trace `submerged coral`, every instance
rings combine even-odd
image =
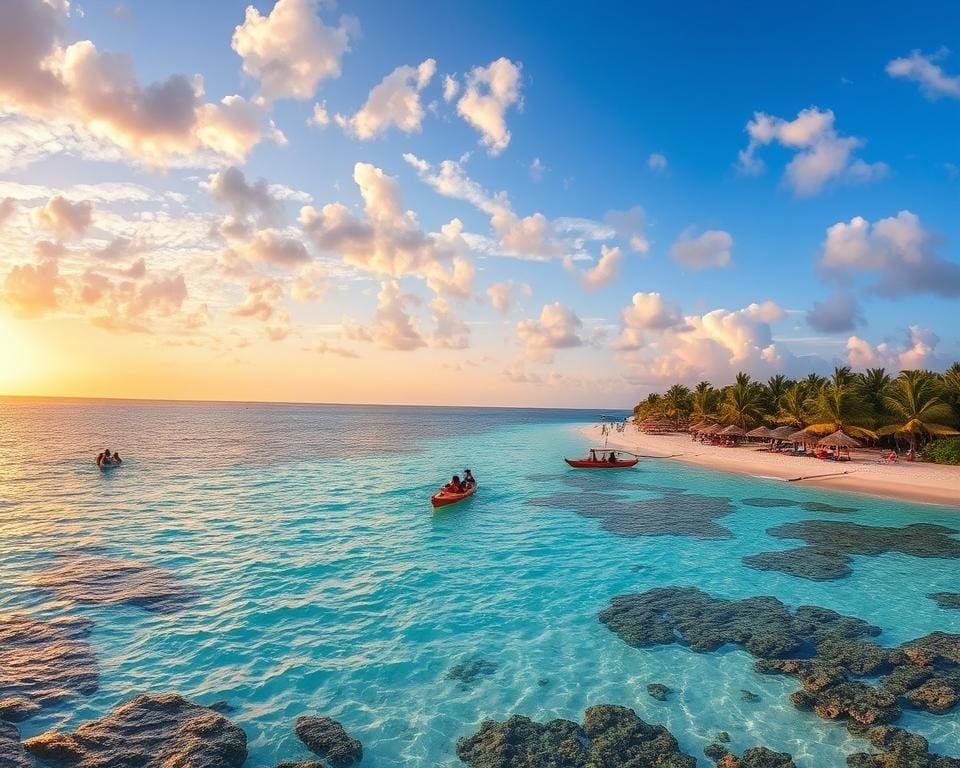
[[[467,661],[452,666],[448,671],[446,675],[446,679],[459,681],[464,686],[468,686],[474,683],[481,678],[493,674],[497,668],[496,664],[485,659],[479,658],[474,658]]]

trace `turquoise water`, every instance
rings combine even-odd
[[[596,475],[566,469],[561,456],[581,454],[585,444],[576,427],[597,416],[592,412],[0,401],[0,613],[85,616],[96,623],[91,639],[102,673],[98,692],[70,699],[20,725],[25,736],[93,719],[135,693],[173,691],[205,703],[226,699],[249,738],[251,768],[309,756],[292,732],[293,718],[309,712],[333,716],[365,744],[364,766],[458,765],[454,744],[487,717],[579,718],[586,706],[603,702],[629,705],[644,719],[665,724],[704,766],[702,751],[719,729],[730,732],[735,752],[758,743],[792,753],[801,768],[843,766],[845,753],[865,748],[841,726],[795,710],[786,699],[796,681],[752,672],[753,657],[735,648],[701,655],[675,645],[642,650],[629,648],[595,618],[613,595],[667,585],[692,585],[724,598],[771,594],[791,605],[814,604],[855,615],[884,628],[879,641],[893,645],[936,629],[960,632],[960,612],[939,608],[926,594],[960,590],[959,561],[889,554],[854,558],[851,577],[821,583],[742,566],[742,556],[793,546],[764,532],[775,524],[816,518],[897,527],[920,521],[960,527],[960,509],[904,504],[725,475],[666,461],[647,461],[617,478],[731,500],[736,511],[716,521],[733,535],[716,539],[670,535],[622,538],[569,507],[530,504],[540,497],[602,489]],[[31,584],[37,575],[57,564],[57,555],[79,550],[121,557],[169,569],[199,594],[179,612],[156,614],[131,605],[75,605]],[[939,716],[908,712],[899,723],[928,737],[936,751],[960,756],[960,712]],[[481,484],[475,499],[433,514],[427,499],[440,481],[469,464]],[[811,513],[797,507],[760,509],[738,503],[749,497],[778,497],[855,507],[851,514]],[[446,677],[451,665],[477,658],[494,663],[496,671],[467,685]],[[128,465],[107,474],[96,470],[91,457],[107,445],[120,449]],[[649,682],[664,682],[676,692],[666,703],[646,694]],[[656,491],[625,488],[614,492],[626,500],[661,498]],[[756,704],[742,700],[742,689],[761,696]]]

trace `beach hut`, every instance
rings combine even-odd
[[[689,428],[689,432],[696,434],[708,426],[710,426],[711,422],[704,420],[694,425]]]
[[[821,439],[817,444],[818,448],[827,449],[825,448],[834,449],[835,453],[835,458],[839,461],[850,461],[850,448],[861,448],[861,443],[845,433],[841,430],[838,430],[833,433]]]
[[[760,426],[746,433],[746,437],[765,440],[771,438],[771,430],[765,426]]]
[[[743,437],[747,434],[745,430],[736,425],[729,425],[718,432],[719,435],[735,437]]]
[[[808,428],[793,432],[787,439],[791,442],[804,445],[812,443],[815,444],[820,439],[819,435]]]
[[[796,432],[796,428],[792,426],[781,426],[769,431],[769,438],[780,441],[789,441],[792,435]]]

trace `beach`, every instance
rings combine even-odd
[[[899,460],[895,465],[884,461],[882,452],[869,450],[853,450],[850,462],[838,463],[774,453],[760,449],[766,444],[745,442],[738,447],[716,446],[693,440],[688,433],[647,434],[628,424],[627,432],[609,434],[607,446],[634,452],[648,457],[667,458],[712,469],[758,477],[780,479],[797,485],[812,486],[921,503],[960,506],[960,467]],[[594,447],[604,444],[600,425],[594,425],[580,429]]]

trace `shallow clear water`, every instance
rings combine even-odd
[[[596,620],[612,595],[666,585],[691,585],[723,598],[771,594],[790,605],[815,604],[857,616],[882,627],[881,643],[896,644],[934,630],[960,632],[960,612],[940,608],[926,596],[933,591],[960,591],[959,561],[889,554],[854,558],[852,576],[822,583],[742,566],[742,556],[794,545],[764,532],[780,522],[821,519],[898,527],[920,521],[960,527],[960,510],[870,499],[711,472],[666,461],[644,461],[627,479],[731,500],[737,511],[716,521],[734,535],[719,539],[666,535],[622,538],[567,506],[532,506],[535,498],[602,488],[596,476],[567,469],[560,457],[582,453],[584,443],[575,426],[596,417],[594,412],[417,408],[0,401],[0,613],[86,616],[97,623],[91,639],[102,670],[99,691],[72,699],[21,724],[25,736],[95,718],[136,693],[174,691],[204,703],[226,699],[249,738],[251,768],[308,756],[291,729],[295,716],[312,712],[336,717],[365,745],[364,766],[458,765],[454,744],[487,717],[579,718],[591,703],[619,703],[672,730],[684,750],[699,757],[718,729],[730,732],[735,752],[759,743],[792,753],[801,768],[843,766],[845,753],[865,748],[841,726],[795,710],[786,699],[795,681],[753,673],[751,656],[735,648],[699,655],[677,645],[633,650]],[[169,568],[200,594],[179,612],[154,614],[132,605],[72,605],[31,583],[63,553],[81,549]],[[939,716],[908,712],[899,723],[923,734],[944,754],[960,755],[960,712]],[[427,498],[444,477],[469,464],[481,483],[475,499],[433,514]],[[848,515],[745,506],[742,499],[774,496],[857,508]],[[446,677],[451,665],[474,658],[491,661],[497,670],[467,686]],[[122,450],[128,465],[102,474],[91,460],[106,445]],[[676,693],[662,704],[645,693],[648,682],[667,683]],[[619,489],[617,495],[635,501],[660,497],[652,490]],[[754,704],[741,699],[744,688],[762,697]]]

